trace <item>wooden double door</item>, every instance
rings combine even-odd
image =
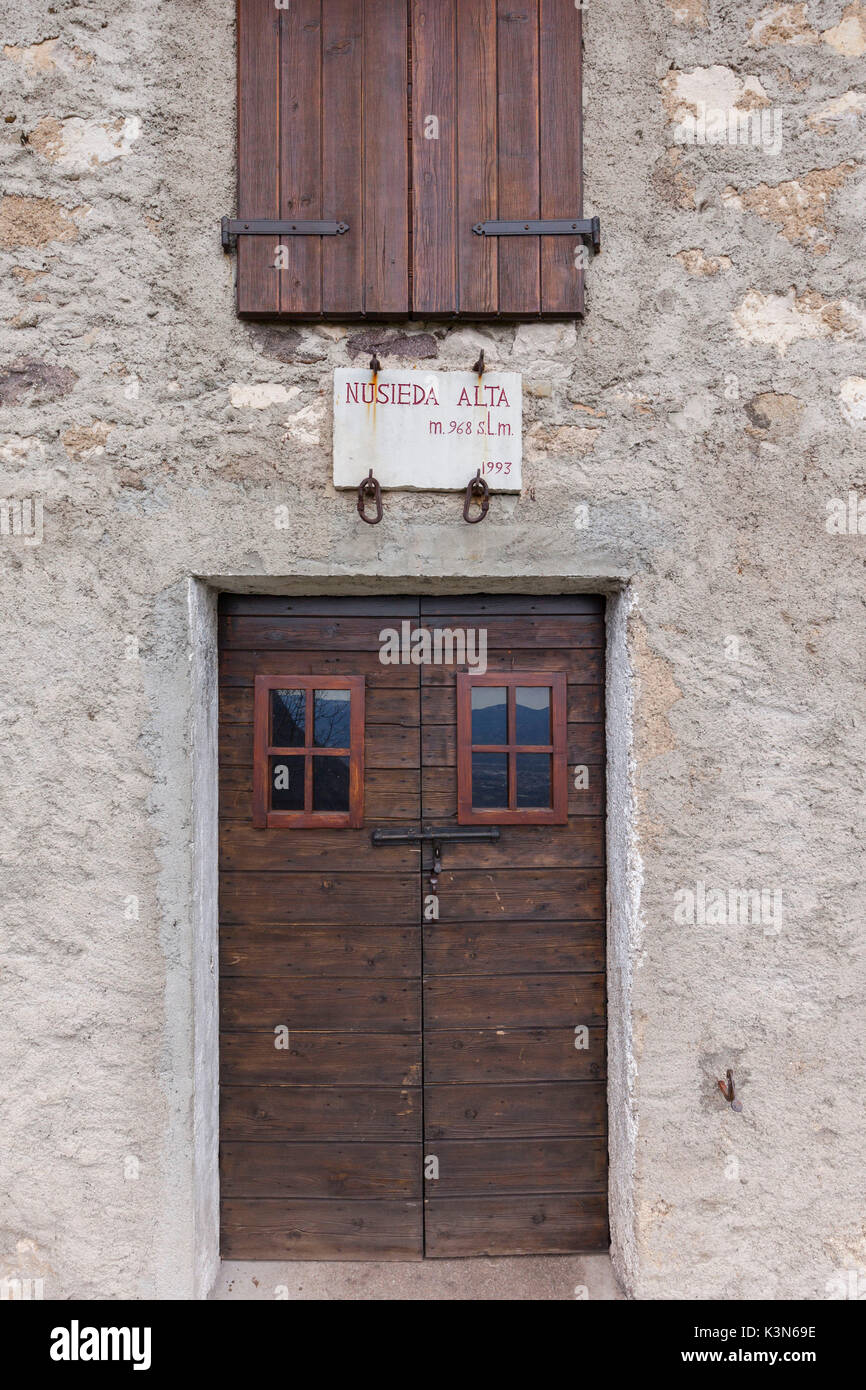
[[[605,1054],[604,601],[596,596],[323,599],[222,596],[220,618],[220,795],[221,1249],[227,1259],[406,1259],[602,1251],[608,1244]]]

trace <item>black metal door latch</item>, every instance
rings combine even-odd
[[[426,825],[419,829],[411,828],[404,830],[379,829],[372,832],[372,844],[376,846],[407,843],[431,843],[433,850],[433,864],[430,877],[430,886],[432,893],[436,892],[441,867],[443,843],[461,841],[498,841],[500,837],[499,827],[437,827]]]
[[[221,237],[223,249],[227,252],[235,247],[238,236],[268,236],[277,238],[295,236],[332,236],[343,235],[349,231],[349,223],[334,221],[300,221],[257,219],[232,219],[224,216],[221,220]]]
[[[600,254],[601,247],[600,218],[596,216],[588,219],[535,219],[504,221],[490,220],[476,223],[472,229],[475,234],[481,236],[540,236],[561,235],[578,236],[591,243],[595,254]]]

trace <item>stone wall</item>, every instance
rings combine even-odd
[[[744,0],[587,0],[586,13],[586,211],[602,216],[603,254],[590,268],[586,324],[448,328],[441,325],[276,327],[241,323],[233,316],[233,260],[219,248],[219,216],[235,212],[233,0],[1,0],[0,463],[7,515],[40,535],[0,535],[6,653],[0,672],[4,737],[0,1274],[45,1278],[45,1297],[195,1296],[212,1276],[212,1214],[197,1185],[198,1156],[208,1140],[208,1098],[192,1094],[209,1029],[193,1012],[210,991],[194,932],[208,838],[193,814],[210,792],[190,743],[207,735],[207,662],[190,624],[190,578],[267,589],[582,588],[629,593],[620,613],[628,665],[617,676],[618,768],[611,834],[631,867],[613,889],[641,896],[617,947],[612,990],[624,1049],[613,1094],[615,1259],[628,1293],[641,1298],[827,1297],[839,1272],[866,1266],[863,1206],[862,917],[864,550],[855,504],[866,497],[866,295],[862,254],[866,4],[837,0],[764,6]],[[375,346],[382,360],[467,369],[484,346],[489,365],[525,374],[524,495],[495,499],[483,526],[465,528],[456,495],[388,494],[385,524],[369,529],[330,484],[331,371],[364,360]],[[732,1066],[745,1109],[735,1115],[715,1087]],[[740,923],[738,891],[765,892],[754,921]]]

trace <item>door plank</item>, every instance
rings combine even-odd
[[[413,688],[395,688],[373,687],[366,692],[365,707],[365,717],[367,725],[397,725],[417,729],[420,721],[417,695]],[[244,687],[221,687],[219,694],[219,719],[221,724],[253,724],[253,686]]]
[[[428,1200],[425,1207],[426,1255],[433,1258],[459,1258],[469,1256],[542,1255],[605,1252],[608,1248],[607,1206],[604,1193],[580,1195],[552,1195],[524,1197],[481,1197]]]
[[[603,1025],[605,1018],[605,982],[602,974],[426,977],[424,981],[424,1030],[553,1028]]]
[[[220,929],[219,937],[221,977],[270,976],[282,979],[295,976],[355,978],[418,978],[420,961],[419,926],[405,929],[391,926],[358,928],[306,927],[255,927],[244,924]]]
[[[221,1204],[221,1254],[224,1259],[247,1260],[406,1260],[422,1258],[422,1202],[391,1200],[321,1200],[225,1199]]]
[[[377,651],[336,651],[325,649],[308,651],[275,649],[260,651],[238,649],[220,651],[220,687],[252,686],[257,675],[317,675],[334,676],[363,675],[368,690],[378,687],[413,689],[419,686],[419,667],[381,664]]]
[[[534,595],[504,593],[496,594],[422,595],[417,601],[422,620],[428,622],[442,614],[517,616],[546,616],[564,614],[604,614],[606,601],[604,595],[594,594]],[[474,15],[474,2],[464,12],[468,17]],[[485,2],[481,18],[488,17],[488,8]],[[478,81],[478,74],[473,72],[472,79]]]
[[[469,974],[507,974],[600,972],[605,968],[605,922],[527,922],[451,924],[439,921],[424,926],[424,970],[427,977]]]
[[[448,685],[433,685],[423,687],[421,693],[421,716],[424,726],[453,724],[456,719],[456,686],[453,682]],[[602,686],[568,684],[567,690],[567,719],[569,723],[603,723],[604,717]],[[230,722],[245,722],[230,719],[228,703],[227,714],[220,716]],[[382,722],[399,722],[395,717]]]
[[[309,828],[301,833],[278,830],[261,830],[244,821],[224,821],[219,830],[220,867],[227,870],[250,871],[329,870],[338,860],[341,872],[369,872],[378,867],[387,874],[394,871],[408,873],[420,870],[420,848],[415,844],[384,844],[371,850],[371,834],[376,827],[369,819],[361,829],[341,831],[341,840],[335,840],[333,831]]]
[[[277,1085],[223,1085],[220,1100],[220,1131],[223,1141],[346,1139],[361,1137],[383,1140],[421,1141],[422,1108],[420,1088],[374,1087],[308,1087]]]
[[[520,646],[529,651],[539,648],[566,648],[572,650],[603,648],[605,640],[605,621],[598,615],[553,615],[528,618],[496,615],[446,613],[420,620],[420,629],[432,631],[476,630],[485,632],[487,651]],[[527,670],[544,669],[534,656]]]
[[[602,648],[584,648],[579,651],[561,647],[533,649],[515,646],[498,649],[488,646],[487,659],[487,672],[506,671],[565,671],[569,682],[578,685],[601,685],[603,681],[604,653]],[[457,670],[469,670],[467,666],[431,665],[419,667],[422,686],[451,685]],[[391,666],[390,671],[403,669]]]
[[[220,1148],[220,1190],[224,1198],[419,1198],[421,1194],[421,1167],[419,1146],[387,1142],[245,1142],[223,1141]]]
[[[365,763],[371,769],[405,768],[413,770],[417,767],[419,734],[418,728],[407,728],[400,725],[375,725],[366,729],[365,746]],[[247,724],[228,724],[223,726],[220,745],[222,759],[225,764],[245,767],[253,765],[254,726]],[[576,726],[582,728],[593,726]]]
[[[359,595],[336,597],[329,595],[277,595],[234,593],[226,591],[219,594],[219,613],[279,617],[284,619],[298,617],[379,617],[398,622],[405,618],[417,618],[420,610],[419,599],[414,597],[387,595]],[[350,49],[357,50],[362,36],[357,28],[353,29],[355,14],[360,14],[363,0],[329,0],[324,15],[326,62],[330,56],[335,60]],[[333,54],[328,54],[327,47],[332,33],[336,33]],[[345,22],[337,18],[341,15],[349,15]]]
[[[286,1050],[276,1050],[273,1029],[257,1033],[220,1033],[221,1084],[282,1084],[316,1087],[348,1086],[406,1087],[420,1084],[421,1041],[419,1034],[365,1034],[362,1046],[353,1035],[345,1033],[303,1033],[290,1030],[290,1047]]]
[[[493,919],[512,920],[599,920],[605,916],[605,876],[602,870],[507,870],[492,872],[445,869],[439,878],[440,919],[444,921],[488,920]]]
[[[297,977],[284,979],[235,977],[224,979],[220,991],[220,1024],[222,1031],[265,1031],[284,1024],[288,1029],[290,1043],[294,1029],[301,1032],[332,1031],[336,1023],[347,1033],[419,1033],[421,1024],[418,980],[384,977],[374,979]]]
[[[537,1084],[426,1086],[424,1101],[424,1116],[429,1140],[601,1136],[606,1133],[606,1085],[600,1082],[549,1082]]]
[[[599,724],[576,724],[567,726],[568,744],[568,761],[586,764],[604,762],[604,725]],[[423,745],[422,754],[425,765],[446,766],[457,766],[457,734],[455,725],[425,725],[423,729]]]
[[[365,812],[371,825],[381,821],[411,821],[420,818],[420,781],[417,769],[368,770],[365,777]],[[220,819],[252,821],[252,768],[224,765],[220,767],[219,786]],[[283,837],[296,835],[291,831],[266,832],[256,829],[255,835],[275,834]],[[335,833],[342,834],[356,833],[348,829]],[[311,832],[303,831],[304,836]]]
[[[574,1028],[539,1028],[535,1029],[431,1031],[425,1038],[424,1056],[425,1080],[428,1085],[466,1083],[468,1077],[478,1082],[601,1080],[606,1074],[605,1029],[589,1029],[589,1047],[585,1050],[576,1050]]]
[[[393,925],[415,923],[419,916],[419,884],[417,876],[404,874],[358,873],[240,873],[224,871],[221,878],[220,895],[220,922],[228,925],[246,922],[259,924],[290,925],[335,924],[380,925],[386,920]]]
[[[501,826],[499,841],[459,842],[448,843],[444,851],[444,861],[451,870],[465,869],[530,868],[601,868],[605,861],[605,824],[602,818],[581,817],[561,826],[529,826],[509,825]],[[426,843],[421,854],[424,871],[429,871],[432,863],[432,847]],[[393,862],[389,867],[398,868],[402,866]]]
[[[395,628],[400,632],[400,625],[378,617],[296,617],[289,621],[264,615],[222,613],[219,618],[220,644],[223,650],[327,651],[373,652],[377,658],[384,645],[380,633]],[[409,632],[417,630],[417,622],[410,621]]]
[[[522,1195],[535,1192],[543,1193],[604,1192],[607,1186],[607,1143],[604,1137],[548,1139],[436,1140],[435,1155],[439,1162],[438,1180],[426,1183],[426,1196],[431,1201],[476,1194],[481,1196]]]
[[[422,800],[425,818],[439,822],[456,821],[457,809],[457,792],[456,767],[423,767],[422,772]],[[605,811],[605,778],[603,766],[598,762],[588,766],[588,787],[579,789],[575,788],[573,774],[569,778],[568,811],[570,817],[581,817],[602,818]],[[382,809],[377,809],[378,818],[385,819]],[[570,775],[576,763],[570,764]]]

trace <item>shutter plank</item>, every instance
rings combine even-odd
[[[279,214],[279,81],[280,13],[271,0],[241,0],[238,9],[238,157],[239,161],[238,216],[242,218],[277,218]],[[274,246],[269,238],[239,236],[237,247],[237,308],[240,315],[254,316],[279,313],[279,274],[274,265]]]
[[[539,123],[539,0],[497,0],[498,35],[499,195],[498,218],[503,220],[536,219],[540,216]],[[499,240],[499,308],[501,315],[534,315],[540,311],[540,246],[538,237],[506,237]]]
[[[582,216],[582,102],[581,79],[581,15],[570,0],[540,0],[540,87],[541,217],[547,219],[578,217]],[[541,239],[541,309],[544,314],[583,314],[584,271],[575,266],[575,251],[584,244],[577,238],[555,236]]]
[[[358,316],[363,304],[364,205],[362,188],[364,163],[362,145],[363,119],[362,89],[364,34],[364,0],[328,0],[322,11],[322,106],[323,218],[347,223],[350,229],[345,235],[322,239],[322,306],[325,314]]]
[[[413,308],[417,313],[434,315],[453,314],[457,307],[457,276],[455,235],[462,235],[455,227],[456,182],[455,172],[457,136],[455,51],[456,39],[456,8],[454,0],[412,0],[413,106]],[[438,139],[427,138],[424,126],[429,116],[438,118]]]
[[[408,179],[407,10],[405,0],[365,0],[364,87],[365,210],[364,221],[365,279],[365,314],[372,316],[408,313]]]
[[[322,216],[321,85],[321,0],[293,0],[292,7],[282,11],[282,32],[280,54],[280,108],[281,218],[316,221]],[[287,260],[286,268],[278,270],[281,313],[288,315],[318,315],[321,310],[321,237],[286,237],[281,241]]]
[[[457,0],[457,107],[458,209],[456,233],[460,314],[495,315],[498,308],[498,240],[476,236],[471,230],[476,222],[497,217],[497,28],[495,7],[487,0]]]

